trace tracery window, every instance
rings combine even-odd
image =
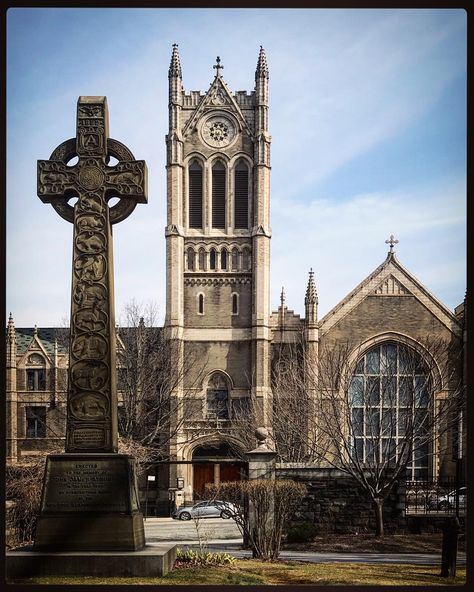
[[[46,370],[43,368],[38,368],[32,369],[30,368],[26,370],[27,378],[27,391],[42,391],[46,390]]]
[[[371,466],[384,460],[394,463],[400,455],[408,455],[406,480],[419,480],[428,479],[429,467],[429,440],[426,436],[426,431],[429,427],[430,401],[430,381],[429,372],[421,357],[412,349],[398,343],[386,342],[371,349],[358,361],[349,390],[349,403],[351,408],[350,425],[354,456],[361,463],[367,463]]]
[[[202,207],[203,185],[203,174],[202,167],[196,159],[190,165],[188,170],[189,184],[189,228],[202,228]]]
[[[228,404],[229,396],[227,382],[221,373],[216,372],[210,378],[206,392],[206,400],[207,414],[208,418],[216,417],[218,419],[229,419],[229,402]]]
[[[26,414],[26,438],[46,438],[46,406],[31,406],[25,408]]]

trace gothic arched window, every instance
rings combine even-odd
[[[202,228],[202,207],[203,185],[203,180],[202,167],[196,159],[190,165],[188,170],[189,178],[189,228]]]
[[[234,179],[234,222],[235,228],[248,228],[249,193],[248,187],[249,183],[249,170],[247,165],[244,160],[240,160],[235,168]]]
[[[221,252],[221,270],[227,270],[228,258],[228,254],[226,249],[224,247]]]
[[[195,254],[194,249],[190,247],[187,251],[187,268],[190,272],[195,270]]]
[[[27,363],[29,367],[26,370],[27,386],[27,390],[32,391],[42,391],[46,390],[46,374],[45,361],[43,357],[36,353],[32,353],[28,358]]]
[[[238,262],[239,254],[237,248],[234,248],[232,251],[231,261],[232,270],[234,271],[238,270]]]
[[[359,463],[373,466],[384,461],[390,466],[401,458],[407,458],[407,480],[428,480],[429,466],[429,437],[426,432],[429,428],[430,406],[430,381],[429,372],[421,357],[412,349],[399,343],[387,342],[369,349],[358,361],[349,389],[349,403],[351,412],[349,422],[353,456]]]
[[[229,395],[227,381],[221,373],[217,372],[210,377],[206,393],[206,400],[207,414],[208,418],[227,419],[229,418]]]
[[[225,212],[226,206],[226,170],[224,164],[219,161],[212,167],[212,227],[215,228],[224,229],[226,220]]]
[[[216,253],[215,249],[211,249],[210,252],[210,268],[211,270],[215,270],[216,268]]]
[[[204,249],[202,247],[199,251],[199,269],[201,270],[205,270],[206,266],[206,253]]]

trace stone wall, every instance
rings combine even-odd
[[[308,492],[301,505],[292,518],[294,522],[310,522],[318,526],[322,532],[339,533],[355,533],[374,532],[375,528],[375,514],[370,499],[365,491],[351,478],[342,472],[335,469],[319,469],[309,465],[293,463],[278,463],[276,467],[276,477],[292,479],[306,484]],[[405,531],[406,525],[404,513],[405,506],[404,483],[399,487],[395,486],[386,501],[384,508],[384,525],[386,533]]]

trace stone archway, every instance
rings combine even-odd
[[[228,443],[220,442],[214,443],[204,443],[194,448],[192,455],[193,481],[193,496],[194,500],[205,499],[205,488],[207,483],[217,485],[222,482],[241,480],[245,476],[246,472],[247,463],[241,460],[236,453]]]

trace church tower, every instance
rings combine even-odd
[[[184,92],[182,81],[182,71],[177,45],[173,45],[169,72],[169,131],[166,138],[167,150],[167,301],[165,325],[170,335],[179,342],[181,359],[195,358],[207,366],[202,378],[194,385],[195,376],[185,376],[182,388],[190,387],[206,401],[203,419],[216,416],[224,422],[231,419],[234,402],[253,395],[262,406],[261,422],[269,426],[271,419],[269,296],[270,232],[270,137],[268,131],[268,68],[264,49],[260,48],[255,75],[255,90],[231,92],[223,78],[223,65],[217,56],[213,79],[207,92],[194,91]],[[212,399],[212,392],[219,392],[218,401]]]

